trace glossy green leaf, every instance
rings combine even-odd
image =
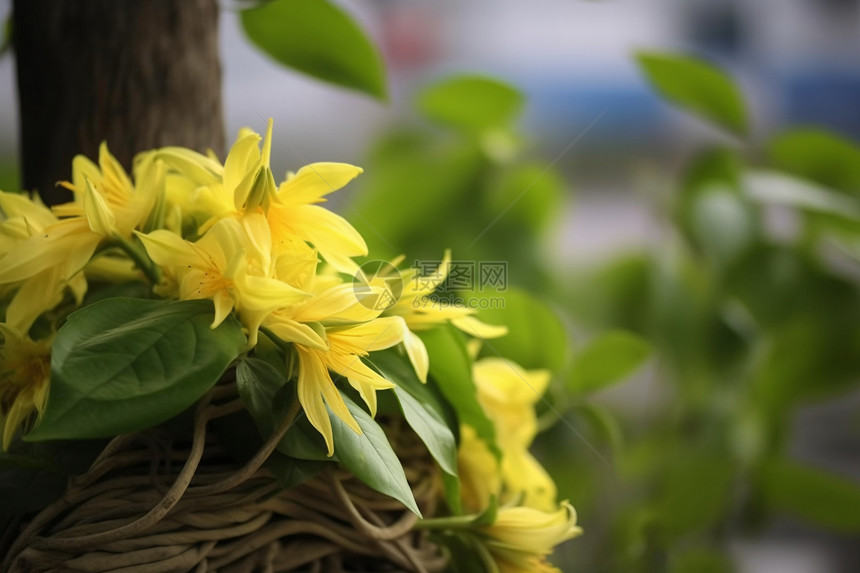
[[[481,320],[490,324],[508,326],[509,332],[505,336],[485,341],[481,356],[502,356],[515,362],[526,369],[548,368],[557,374],[563,370],[567,363],[570,351],[567,331],[558,314],[552,307],[528,293],[517,289],[509,289],[506,293],[496,293],[485,290],[484,294],[470,293],[470,298],[479,299],[502,299],[501,304],[478,304],[479,309],[478,315]]]
[[[427,88],[419,95],[417,104],[420,111],[434,121],[464,129],[478,131],[506,125],[520,113],[524,103],[524,97],[519,91],[509,85],[494,79],[477,76],[460,76],[445,79]]]
[[[748,132],[747,113],[741,92],[733,81],[725,72],[702,60],[684,55],[645,52],[638,54],[637,59],[645,75],[657,91],[670,101],[738,135],[744,135]]]
[[[244,30],[252,42],[277,61],[292,68],[333,84],[364,92],[381,99],[386,97],[384,65],[377,48],[350,16],[337,5],[325,0],[274,0],[241,12],[241,17]]]
[[[430,376],[457,414],[460,423],[468,425],[475,429],[477,435],[487,443],[489,447],[498,457],[499,453],[495,437],[495,429],[492,422],[484,411],[477,399],[477,391],[472,374],[472,362],[467,353],[464,340],[458,331],[449,326],[442,326],[418,333],[427,348],[430,361]]]
[[[276,406],[276,396],[286,382],[282,373],[269,363],[263,360],[255,358],[246,358],[240,362],[237,368],[237,385],[240,396],[245,406],[253,417],[259,429],[264,436],[271,434],[275,429],[279,421],[274,418],[279,410]]]
[[[860,148],[855,142],[823,129],[810,128],[792,130],[779,135],[770,142],[767,150],[769,159],[775,167],[833,189],[854,194],[860,193]]]
[[[763,495],[771,507],[795,515],[832,530],[849,533],[860,533],[860,485],[857,481],[828,472],[787,460],[773,460],[765,465],[762,474]]]
[[[612,331],[601,335],[590,342],[574,359],[570,376],[568,380],[568,388],[574,393],[586,393],[600,390],[623,380],[641,366],[648,357],[651,350],[649,344],[641,337],[625,331]]]
[[[46,409],[38,425],[26,438],[32,440],[108,437],[149,427],[168,420],[190,406],[217,382],[229,365],[243,350],[246,340],[238,321],[230,316],[216,329],[210,328],[215,313],[212,303],[206,300],[172,301],[113,298],[94,303],[72,314],[58,332],[52,348],[52,372],[51,389]]]
[[[394,393],[399,403],[405,419],[425,445],[442,470],[451,475],[457,476],[457,447],[454,435],[449,427],[435,398],[427,387],[419,381],[410,363],[405,358],[398,355],[393,351],[375,352],[371,356],[372,363],[386,379],[395,383]]]
[[[347,406],[362,430],[362,434],[357,434],[335,415],[330,414],[334,440],[335,456],[342,465],[364,483],[373,489],[396,499],[421,518],[421,513],[416,503],[400,462],[387,439],[384,431],[373,418],[347,396],[342,394]]]
[[[278,444],[277,450],[295,459],[314,461],[336,460],[336,455],[328,457],[325,443],[321,435],[308,421],[303,412]]]

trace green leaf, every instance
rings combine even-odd
[[[302,412],[295,422],[278,444],[277,450],[293,458],[301,460],[316,461],[337,460],[336,455],[328,457],[324,440],[317,430],[310,423]]]
[[[472,362],[468,355],[462,335],[452,327],[447,325],[418,333],[424,343],[430,359],[430,375],[457,414],[460,423],[471,426],[479,437],[486,442],[490,450],[499,458],[500,452],[496,443],[495,430],[493,423],[484,411],[477,399],[477,391],[472,375]]]
[[[415,501],[401,464],[387,439],[383,430],[372,417],[346,395],[342,394],[344,401],[362,430],[362,434],[357,434],[335,415],[330,413],[334,441],[335,455],[342,465],[364,483],[373,489],[396,499],[421,518],[421,513]]]
[[[661,487],[658,497],[660,518],[669,535],[681,537],[699,529],[707,529],[723,522],[730,506],[731,489],[736,470],[733,460],[728,456],[704,449],[687,451],[679,447],[675,447],[673,453],[674,457],[660,473]]]
[[[241,14],[244,30],[252,42],[277,61],[292,68],[333,84],[360,91],[384,100],[386,95],[384,66],[378,50],[352,18],[339,7],[325,0],[274,0],[251,9],[244,10]]]
[[[58,332],[52,348],[51,388],[47,405],[39,424],[28,436],[27,440],[39,440],[108,437],[149,427],[168,420],[190,406],[217,382],[229,365],[243,350],[246,340],[238,321],[231,316],[215,329],[210,328],[215,313],[211,301],[198,300],[178,302],[124,298],[112,298],[95,303],[72,314]]]
[[[741,92],[731,78],[721,70],[700,59],[681,55],[645,52],[638,54],[637,59],[645,75],[657,91],[670,101],[738,135],[744,135],[748,132],[747,113]]]
[[[668,573],[733,573],[735,569],[730,556],[716,548],[704,547],[683,547],[675,550],[671,555]]]
[[[396,384],[394,392],[406,421],[425,445],[442,470],[451,475],[457,476],[457,447],[455,438],[445,419],[441,409],[429,389],[419,381],[410,363],[392,351],[376,352],[371,355],[372,364],[380,371],[384,378]]]
[[[246,358],[240,362],[237,368],[237,385],[240,396],[245,406],[253,417],[260,431],[264,436],[268,436],[275,430],[277,422],[275,418],[276,412],[276,395],[286,383],[284,376],[274,366],[263,360],[255,358]]]
[[[860,533],[860,484],[853,480],[788,460],[773,460],[764,465],[762,476],[763,493],[766,501],[771,507],[790,513],[832,530],[847,533]]]
[[[585,417],[595,432],[609,444],[614,452],[618,453],[622,451],[624,443],[623,433],[619,422],[616,416],[609,410],[596,404],[586,403],[574,407],[575,414]]]
[[[272,472],[279,485],[284,489],[289,489],[298,485],[314,477],[323,471],[333,463],[330,462],[293,459],[275,450],[266,461],[266,465]]]
[[[562,371],[567,363],[569,355],[569,341],[567,331],[557,312],[545,303],[526,292],[516,289],[511,289],[501,295],[504,303],[495,306],[488,304],[478,303],[478,318],[489,324],[508,326],[509,333],[502,337],[486,341],[483,346],[482,356],[502,356],[510,359],[526,369],[548,368],[556,374]],[[486,292],[482,294],[470,293],[469,298],[479,299],[499,296],[499,293]]]
[[[791,207],[856,220],[860,219],[860,203],[855,198],[844,195],[806,180],[801,179],[780,172],[768,170],[750,170],[743,177],[743,188],[751,199],[767,204],[785,205]]]
[[[638,336],[626,331],[610,331],[595,338],[575,357],[567,386],[574,393],[586,393],[600,390],[624,379],[643,364],[650,353],[650,346],[645,340]]]
[[[775,167],[833,189],[854,194],[860,193],[860,148],[853,141],[821,129],[812,128],[792,130],[779,135],[770,142],[767,150],[769,159]]]
[[[564,182],[557,172],[540,163],[530,163],[523,165],[519,165],[500,174],[487,196],[489,211],[495,214],[504,212],[509,224],[513,223],[526,228],[533,232],[539,232],[545,230],[550,222],[559,214],[565,190]]]
[[[446,79],[428,87],[419,95],[417,103],[419,110],[432,120],[471,131],[481,131],[491,128],[505,126],[519,114],[524,104],[524,97],[519,91],[509,85],[491,78],[476,76],[460,76]]]
[[[756,237],[757,223],[754,213],[746,200],[728,187],[715,185],[700,191],[690,202],[690,230],[697,243],[709,258],[716,262],[727,263],[735,259],[749,247]]]

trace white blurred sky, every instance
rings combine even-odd
[[[308,160],[320,159],[322,152],[330,158],[357,161],[375,133],[397,119],[398,113],[407,107],[412,89],[427,79],[454,70],[492,73],[512,80],[534,98],[530,116],[540,116],[543,104],[547,115],[559,114],[558,106],[566,107],[565,92],[590,86],[646,90],[630,56],[638,48],[692,49],[688,30],[691,13],[733,3],[746,31],[746,60],[779,69],[797,62],[833,59],[833,54],[860,54],[860,16],[845,17],[844,10],[829,18],[815,6],[823,4],[851,4],[854,0],[711,0],[470,0],[466,3],[459,0],[342,0],[344,4],[383,45],[413,48],[431,55],[413,57],[412,67],[394,61],[390,69],[392,101],[386,106],[357,94],[335,89],[285,69],[267,59],[245,40],[229,2],[222,12],[221,54],[223,63],[226,118],[230,138],[242,124],[261,128],[268,116],[276,117],[277,132]],[[8,53],[0,62],[0,152],[15,152],[17,132],[13,58]],[[11,0],[0,0],[0,17],[7,17]],[[572,125],[590,118],[587,108],[581,118],[567,116]]]
[[[319,159],[361,163],[376,136],[407,113],[414,90],[432,79],[454,71],[488,73],[516,83],[529,97],[526,128],[551,158],[602,112],[606,114],[576,149],[580,151],[601,138],[617,146],[629,142],[649,150],[665,124],[675,125],[674,133],[713,135],[700,124],[658,102],[639,75],[632,56],[636,49],[699,50],[690,27],[698,12],[700,26],[714,26],[719,13],[732,6],[743,35],[742,54],[715,54],[727,63],[744,88],[758,122],[765,126],[782,121],[784,103],[777,96],[792,71],[843,68],[860,71],[860,0],[424,0],[339,0],[340,4],[355,15],[387,53],[391,101],[384,105],[360,94],[334,88],[273,63],[245,40],[232,4],[225,0],[221,21],[224,102],[229,141],[244,124],[262,131],[267,117],[274,117],[276,138],[273,161],[276,174]],[[560,230],[561,254],[586,253],[597,258],[607,249],[649,238],[655,230],[646,213],[633,203],[609,197],[590,208],[581,202]],[[0,155],[16,155],[17,133],[14,58],[9,53],[0,60]],[[848,102],[853,112],[844,112],[845,125],[860,126],[860,113],[854,97],[817,101],[826,110]],[[10,12],[10,0],[0,0],[0,18]],[[844,117],[829,113],[837,128]]]

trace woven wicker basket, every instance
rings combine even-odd
[[[413,530],[417,517],[397,501],[376,492],[342,470],[324,472],[290,489],[282,489],[264,464],[281,437],[275,435],[243,466],[233,461],[206,426],[211,421],[241,411],[242,404],[235,396],[235,384],[221,384],[200,401],[195,412],[192,434],[178,437],[159,428],[113,438],[86,473],[71,479],[62,497],[35,515],[11,525],[0,540],[0,550],[5,557],[2,570],[13,573],[50,571],[121,572],[127,573],[293,571],[387,571],[434,572],[444,569],[447,560],[423,532]],[[431,462],[419,448],[399,452],[418,505],[426,516],[434,513],[441,485]]]

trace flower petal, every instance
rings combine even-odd
[[[278,198],[284,205],[298,205],[321,202],[323,196],[341,188],[354,178],[363,172],[362,168],[343,163],[325,162],[319,162],[302,167],[297,173],[289,175],[286,181],[280,185],[278,192]]]

